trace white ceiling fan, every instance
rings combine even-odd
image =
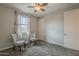
[[[36,10],[33,12],[41,11],[45,11],[44,6],[48,5],[48,3],[33,3],[33,5],[32,6],[28,6],[28,8],[34,8]]]

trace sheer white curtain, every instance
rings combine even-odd
[[[29,36],[30,32],[30,17],[27,16],[22,14],[17,14],[16,21],[16,29],[15,27],[16,31],[15,32],[22,38],[27,38],[25,37]]]

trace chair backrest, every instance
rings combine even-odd
[[[26,35],[22,37],[24,38],[26,44],[30,43],[29,42],[29,34],[24,34]]]
[[[18,40],[17,34],[12,34],[12,37],[15,44],[16,40],[17,42]]]
[[[31,38],[36,38],[36,33],[35,32],[31,32]]]

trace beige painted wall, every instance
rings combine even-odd
[[[58,12],[56,13],[47,15],[39,19],[39,39],[44,40],[50,43],[61,45],[63,46],[64,44],[64,17],[63,12],[58,13],[60,12]]]
[[[12,8],[7,7],[2,5],[0,5],[0,50],[3,49],[5,49],[12,46],[13,42],[12,39],[9,38],[12,36],[10,36],[14,31],[15,18],[14,9]],[[31,25],[31,30],[37,33],[38,32],[37,29],[38,25],[37,24],[38,21],[36,20],[38,19],[32,16],[31,23],[32,27]],[[29,16],[30,16],[30,15],[29,14]]]
[[[36,37],[38,40],[38,27],[39,29],[38,24],[38,19],[34,17],[31,17],[30,21],[31,19],[30,24],[31,22],[31,32],[35,32],[36,33]]]
[[[14,10],[11,9],[3,6],[1,4],[0,7],[0,49],[4,48],[8,48],[8,47],[12,46],[12,40],[10,38],[10,34],[13,33],[14,29],[14,20],[15,22]]]
[[[77,50],[79,50],[79,8],[78,8],[76,9],[75,9],[64,12],[64,34],[65,32],[64,39],[64,45],[65,47]]]

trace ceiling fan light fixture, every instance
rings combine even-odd
[[[38,7],[35,7],[35,10],[39,11],[44,7],[40,6],[36,6]]]
[[[34,6],[27,6],[30,8],[34,8],[35,10],[35,12],[40,11],[45,11],[44,8],[44,6],[49,5],[46,3],[33,3],[32,5]]]

